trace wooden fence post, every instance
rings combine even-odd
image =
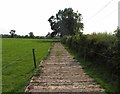
[[[36,60],[35,53],[35,49],[32,49],[33,54],[34,66],[36,69]]]
[[[84,61],[86,61],[86,46],[84,49]]]

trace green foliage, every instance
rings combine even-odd
[[[15,34],[16,31],[14,30],[12,30],[9,32],[11,36],[11,38],[14,38]]]
[[[34,48],[35,50],[37,65],[38,66],[40,62],[40,60],[44,58],[47,55],[48,51],[48,50],[51,46],[53,40],[43,39],[9,39],[4,39],[6,38],[2,39],[2,88],[3,92],[24,92],[25,84],[26,86],[29,80],[32,76],[34,71],[35,71],[33,61],[32,49]],[[37,72],[36,70],[35,75],[38,75],[38,71]]]
[[[30,31],[29,36],[30,38],[34,38],[35,37],[32,31],[31,33]]]
[[[114,72],[118,75],[116,77],[118,78],[116,80],[118,81],[117,85],[119,89],[119,93],[120,91],[120,75],[119,77],[120,71],[120,29],[118,27],[116,31],[115,29],[115,35],[117,38],[117,40],[115,42],[115,47],[116,45],[115,50],[115,55],[113,59],[117,59],[116,58],[118,59],[115,61],[113,60],[113,63],[115,63],[114,66],[116,68],[117,72]]]
[[[119,34],[120,34],[118,29],[117,32],[116,31],[115,36],[111,34],[103,33],[97,33],[99,34],[94,33],[89,35],[79,34],[72,36],[67,36],[63,37],[62,42],[63,43],[67,45],[69,47],[75,50],[79,55],[80,56],[84,58],[86,60],[92,61],[93,62],[89,65],[91,65],[99,69],[100,68],[105,67],[108,73],[107,78],[112,78],[107,81],[110,81],[112,86],[113,85],[118,89],[115,91],[119,91],[120,85],[118,84],[120,81],[120,77],[117,75],[120,74],[120,47]]]
[[[57,14],[55,15],[57,16],[51,16],[48,20],[50,24],[51,28],[53,31],[51,34],[52,38],[53,37],[58,34],[59,35],[62,37],[62,36],[67,35],[74,35],[80,31],[81,30],[83,30],[84,26],[83,28],[83,23],[81,23],[82,18],[80,13],[76,12],[74,12],[72,8],[66,8],[63,10],[59,10]]]
[[[115,36],[119,39],[117,40],[120,40],[120,29],[118,27],[117,30],[113,31],[115,32]]]
[[[56,56],[60,56],[64,53],[63,52],[58,50],[56,53]]]

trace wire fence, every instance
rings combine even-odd
[[[108,59],[113,59],[114,56],[112,56],[110,57],[110,56],[106,56],[106,55],[97,52],[89,49],[88,46],[84,47],[79,45],[80,48],[84,49],[84,55],[86,55],[86,53],[94,53],[100,56],[101,56]],[[120,57],[117,58],[114,58],[114,60],[117,60],[120,59]],[[85,56],[86,57],[86,56]]]

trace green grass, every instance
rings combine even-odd
[[[63,52],[58,50],[56,53],[56,56],[60,56],[64,53]]]
[[[106,93],[111,94],[119,94],[114,92],[116,92],[116,86],[111,84],[109,79],[112,79],[110,78],[109,78],[108,74],[108,70],[104,67],[99,66],[101,67],[99,67],[93,66],[92,62],[88,61],[85,61],[84,58],[80,57],[79,54],[72,49],[64,45],[64,46],[71,54],[72,55],[73,55],[75,59],[77,59],[85,70],[87,74],[91,77],[99,84],[105,89]]]
[[[2,91],[5,92],[23,92],[25,88],[25,87],[29,81],[33,74],[35,70],[33,62],[32,49],[33,47],[35,50],[37,65],[38,66],[40,62],[40,60],[44,58],[48,53],[48,49],[52,46],[52,41],[54,40],[38,39],[12,39],[8,38],[10,39],[2,39]]]

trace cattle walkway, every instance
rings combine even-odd
[[[96,82],[86,74],[84,70],[80,65],[74,58],[73,60],[73,56],[71,56],[67,50],[63,47],[61,43],[55,43],[55,44],[52,48],[50,52],[50,54],[47,59],[43,61],[42,66],[42,73],[40,73],[40,76],[33,76],[29,84],[26,88],[26,90],[25,92],[96,92],[95,94],[102,92],[104,93],[104,89],[102,89],[100,85],[96,84]],[[92,94],[94,93],[90,93]]]

